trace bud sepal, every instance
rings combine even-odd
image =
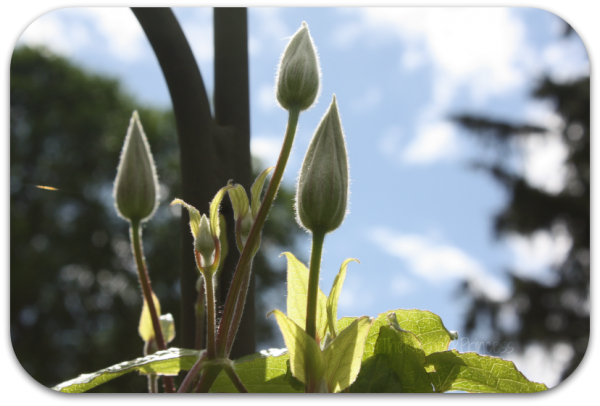
[[[152,217],[158,205],[158,181],[154,162],[147,139],[140,121],[138,113],[134,111],[130,120],[119,163],[113,191],[116,209],[119,216],[131,222],[144,222]]]
[[[320,90],[320,70],[316,50],[308,29],[306,22],[303,22],[301,28],[293,35],[284,52],[279,65],[276,83],[276,96],[279,103],[284,109],[289,110],[293,108],[297,108],[301,111],[310,108],[316,100]]]
[[[300,225],[313,233],[317,232],[328,233],[333,231],[341,225],[346,215],[348,199],[348,186],[349,182],[348,163],[345,140],[336,101],[335,94],[331,103],[319,124],[311,141],[300,171],[296,199],[296,206],[297,220]]]

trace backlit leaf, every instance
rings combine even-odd
[[[269,167],[262,172],[256,179],[254,183],[251,188],[251,209],[253,218],[255,219],[257,215],[260,208],[261,202],[261,194],[266,177],[268,174],[275,167]]]
[[[145,342],[149,341],[155,337],[155,333],[149,308],[145,299],[143,301],[143,306],[139,324],[138,328],[138,332],[143,341]],[[156,309],[157,314],[159,317],[161,313],[160,303],[156,295],[152,292],[153,301]]]
[[[176,376],[181,371],[189,370],[204,351],[200,351],[187,349],[171,348],[164,351],[159,351],[151,355],[115,365],[90,374],[83,374],[76,378],[62,383],[52,388],[54,390],[67,393],[79,393],[87,391],[95,387],[125,374],[135,371],[145,374]]]
[[[326,304],[329,327],[330,332],[333,338],[335,338],[337,334],[336,328],[337,318],[337,312],[338,302],[341,291],[346,275],[347,266],[351,261],[355,261],[361,263],[357,260],[352,258],[347,258],[342,264],[339,273],[336,275]]]
[[[434,385],[436,392],[443,392],[455,390],[484,393],[529,393],[547,390],[547,387],[543,384],[530,381],[516,368],[513,362],[494,357],[481,355],[473,352],[465,353],[460,353],[454,350],[431,354],[427,356],[428,370],[433,371],[429,373],[431,381]]]

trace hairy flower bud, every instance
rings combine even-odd
[[[301,111],[307,109],[312,106],[318,95],[320,87],[320,72],[316,50],[309,32],[307,24],[303,22],[301,27],[294,35],[288,44],[281,59],[276,80],[276,96],[279,103],[284,109],[288,110],[292,107],[298,107]]]
[[[194,242],[195,249],[200,253],[202,263],[198,265],[204,268],[210,266],[214,263],[216,246],[213,236],[211,232],[210,223],[206,215],[202,215],[199,226],[199,229]]]
[[[158,196],[158,183],[155,166],[150,149],[136,110],[131,118],[121,155],[114,187],[114,196],[116,208],[119,215],[128,221],[145,221],[153,215],[157,206]]]
[[[339,115],[335,95],[334,94],[332,102],[317,128],[304,159],[300,173],[297,190],[296,203],[297,220],[300,225],[313,232],[320,232],[329,233],[340,226],[345,216],[348,198],[348,164],[345,140]]]

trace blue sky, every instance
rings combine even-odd
[[[537,233],[530,240],[513,235],[500,242],[493,239],[491,218],[506,202],[505,192],[488,175],[468,169],[472,159],[493,159],[494,153],[480,147],[474,140],[446,119],[451,113],[472,112],[523,122],[542,123],[551,130],[545,138],[533,138],[518,146],[521,153],[512,163],[531,183],[557,194],[562,188],[567,169],[562,165],[566,153],[556,133],[562,125],[547,103],[533,102],[527,96],[539,77],[547,73],[557,80],[567,80],[590,72],[586,50],[578,37],[561,38],[563,22],[553,14],[539,9],[471,8],[371,9],[349,8],[254,8],[249,11],[252,152],[263,160],[265,167],[274,165],[286,125],[287,113],[276,105],[273,88],[277,62],[290,36],[306,21],[319,52],[322,74],[322,89],[318,105],[301,115],[299,129],[284,181],[292,186],[312,134],[335,92],[346,136],[350,162],[351,192],[350,212],[341,228],[326,238],[321,285],[327,293],[341,262],[348,257],[359,258],[361,265],[351,263],[340,301],[339,315],[372,315],[395,308],[421,308],[439,314],[448,328],[460,331],[466,302],[457,295],[460,283],[468,278],[486,294],[500,300],[508,294],[505,270],[509,267],[536,278],[546,279],[550,265],[560,262],[570,247],[570,238],[563,229]],[[132,12],[125,8],[66,9],[51,12],[39,18],[21,35],[20,43],[41,44],[89,69],[119,77],[141,104],[168,107],[171,103],[159,66]],[[196,56],[208,90],[212,92],[212,9],[174,9]],[[567,350],[558,346],[548,358],[537,348],[530,348],[523,357],[509,355],[530,379],[554,385]],[[302,248],[307,252],[310,240],[308,234]],[[273,305],[285,309],[284,298]]]

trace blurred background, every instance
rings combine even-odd
[[[281,190],[264,233],[261,253],[257,260],[257,350],[284,345],[273,321],[264,317],[273,308],[285,309],[285,260],[277,255],[288,250],[306,262],[311,238],[295,225],[292,207],[295,179],[309,141],[332,96],[336,94],[347,140],[351,182],[350,212],[341,228],[326,238],[320,287],[327,293],[344,258],[357,257],[362,264],[351,264],[339,305],[340,316],[375,315],[394,308],[427,309],[441,316],[447,328],[460,334],[450,347],[511,359],[528,378],[554,387],[575,369],[586,350],[589,334],[590,211],[589,62],[583,42],[564,20],[544,10],[521,8],[252,8],[248,10],[251,114],[251,144],[255,173],[276,163],[288,115],[276,105],[273,86],[277,63],[289,37],[306,21],[319,52],[323,85],[319,103],[301,116],[299,130]],[[19,40],[11,61],[10,188],[11,337],[16,356],[29,374],[47,386],[142,355],[142,343],[136,332],[142,303],[128,240],[127,224],[116,216],[112,199],[112,184],[129,117],[138,108],[156,161],[161,185],[161,206],[143,233],[150,276],[164,312],[171,312],[178,323],[180,211],[167,206],[180,193],[178,145],[169,94],[155,56],[132,12],[126,8],[65,8],[45,14],[27,28]],[[210,97],[213,85],[212,8],[174,8],[195,55]],[[99,387],[98,391],[145,391],[146,380],[131,374]]]

